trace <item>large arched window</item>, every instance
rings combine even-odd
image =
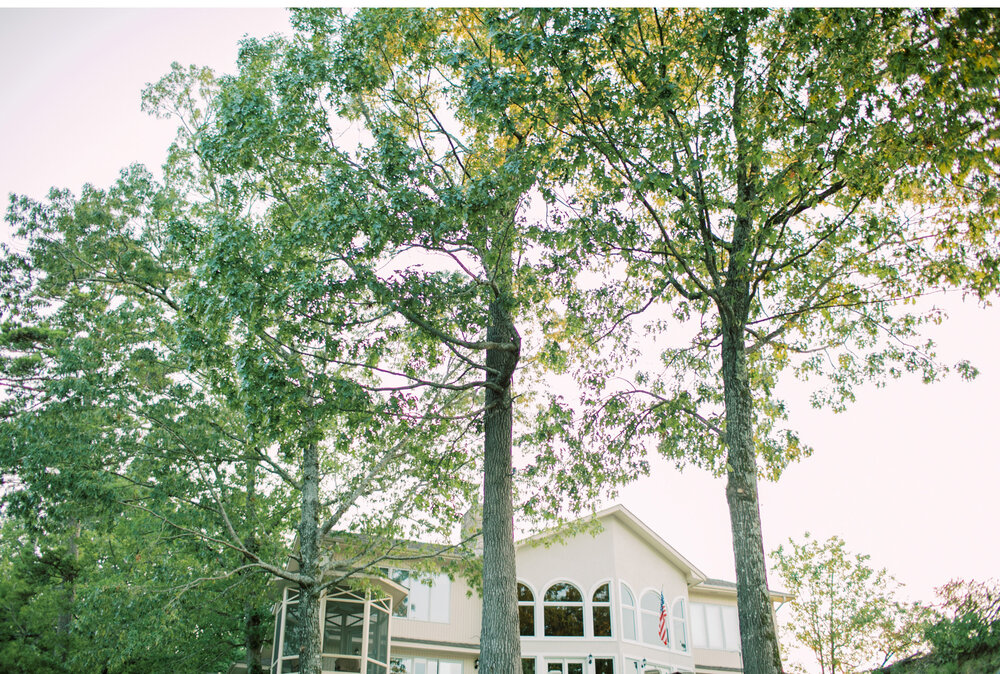
[[[688,642],[685,603],[683,598],[677,598],[673,605],[673,646],[683,651],[688,651]]]
[[[620,589],[622,616],[622,634],[624,639],[637,640],[636,621],[636,609],[635,600],[629,588],[623,583],[620,583]]]
[[[597,588],[594,593],[592,599],[593,636],[598,637],[612,637],[610,583],[605,583]]]
[[[648,644],[663,646],[667,646],[669,642],[669,615],[665,615],[664,629],[660,630],[660,618],[661,610],[665,612],[666,608],[662,603],[662,594],[650,590],[643,594],[640,605],[640,616],[642,641]]]
[[[520,631],[520,636],[535,636],[535,609],[533,593],[524,583],[517,583],[518,604],[518,608]]]
[[[544,594],[544,636],[584,636],[583,619],[583,597],[579,589],[570,583],[560,582],[549,587]]]

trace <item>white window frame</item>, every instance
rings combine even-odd
[[[407,596],[403,601],[406,611],[406,615],[397,615],[398,607],[394,607],[392,617],[396,619],[441,624],[450,624],[451,612],[451,580],[447,574],[435,573],[421,573],[410,569],[390,568],[387,575],[393,580],[406,588],[408,592]],[[412,615],[414,607],[410,602],[410,594],[414,582],[427,588],[428,605],[426,618],[417,618]],[[439,599],[440,605],[434,603],[434,590],[439,587],[444,587],[444,599]],[[434,617],[436,604],[444,611],[443,619]],[[401,572],[408,574],[405,579],[398,579],[393,576]],[[430,580],[430,585],[425,581]]]
[[[541,603],[541,597],[532,584],[522,579],[516,579],[515,588],[516,589],[517,584],[522,584],[531,592],[533,599],[531,603],[534,628],[534,634],[530,636],[520,636],[521,639],[533,639],[541,637],[540,630],[541,624],[539,606]],[[522,606],[527,606],[529,602],[519,600],[518,605],[519,613]]]
[[[642,593],[637,603],[637,612],[639,620],[637,637],[640,643],[652,647],[669,650],[673,650],[674,638],[671,622],[671,616],[669,603],[664,596],[664,602],[667,613],[666,623],[668,630],[668,638],[669,644],[664,644],[659,638],[658,633],[659,613],[659,608],[654,611],[643,608],[642,604],[642,600],[646,595],[651,593],[656,596],[657,607],[659,606],[661,591],[651,588],[647,588]],[[656,627],[656,640],[652,642],[646,640],[643,622],[644,615],[652,615],[654,619],[654,624]]]
[[[541,634],[542,638],[571,639],[580,639],[587,638],[587,596],[579,583],[566,579],[555,579],[548,583],[537,601],[541,607],[542,627]],[[551,635],[546,632],[545,607],[554,607],[575,608],[579,607],[582,612],[582,619],[583,635]],[[558,584],[568,584],[575,588],[581,597],[581,602],[547,601],[545,596],[551,588]],[[536,622],[536,633],[538,632]]]
[[[672,627],[670,635],[671,642],[675,649],[681,652],[688,653],[691,649],[691,638],[689,626],[688,613],[686,608],[689,604],[684,597],[677,597],[674,601],[669,613],[672,620]],[[677,606],[680,606],[680,617],[678,617]]]
[[[585,635],[591,638],[604,640],[607,639],[614,639],[617,633],[616,629],[614,612],[615,598],[614,579],[610,578],[596,582],[590,590],[589,594],[584,596],[585,610]],[[594,620],[594,609],[599,607],[608,609],[611,634],[607,636],[600,636],[596,635]],[[608,587],[608,602],[596,602],[593,598],[598,589],[605,585]]]

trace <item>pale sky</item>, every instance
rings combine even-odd
[[[857,401],[844,415],[810,409],[804,391],[788,385],[791,424],[816,451],[813,456],[789,468],[778,483],[761,485],[761,506],[766,551],[807,531],[820,538],[839,534],[852,551],[866,553],[906,585],[907,598],[931,601],[934,588],[953,578],[983,579],[1000,575],[1000,537],[997,526],[1000,443],[992,423],[1000,390],[1000,313],[951,296],[937,300],[951,311],[951,319],[931,332],[945,363],[967,358],[982,371],[978,379],[970,384],[955,376],[927,387],[914,378],[858,390]],[[85,182],[106,187],[124,166],[137,161],[157,168],[174,133],[173,122],[150,118],[140,111],[140,92],[168,71],[171,62],[211,66],[218,73],[233,72],[239,38],[289,31],[284,9],[206,10],[0,10],[0,194],[19,193],[41,198],[52,185],[78,191]],[[732,546],[723,482],[691,468],[682,472],[660,461],[651,476],[629,486],[618,499],[705,573],[718,578],[735,580]],[[9,240],[8,225],[3,224],[3,239]]]

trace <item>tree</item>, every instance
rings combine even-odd
[[[458,445],[463,431],[422,414],[432,400],[436,410],[461,410],[462,391],[422,396],[379,386],[370,367],[391,358],[409,359],[413,354],[365,312],[363,286],[335,288],[336,282],[306,248],[279,249],[289,241],[252,209],[253,186],[218,178],[200,144],[222,103],[210,72],[177,68],[146,94],[152,111],[179,117],[181,129],[167,161],[162,185],[136,166],[107,192],[86,186],[81,197],[55,191],[47,203],[14,198],[8,217],[26,240],[26,254],[6,253],[3,263],[18,291],[5,303],[4,382],[7,392],[0,459],[22,479],[26,499],[50,494],[47,507],[79,507],[87,486],[97,485],[105,502],[137,510],[167,527],[182,541],[195,540],[207,555],[202,578],[185,578],[183,588],[225,579],[245,587],[269,574],[302,586],[302,671],[319,669],[319,599],[324,589],[392,561],[427,557],[405,550],[405,541],[435,533],[446,537],[469,501],[463,475],[474,462]],[[248,669],[260,671],[261,612],[249,604],[243,610]],[[286,566],[289,518],[298,515],[297,567]],[[334,530],[343,535],[332,556],[321,549]],[[362,361],[360,376],[345,360]],[[257,586],[256,603],[267,602]],[[87,431],[66,433],[67,425]]]
[[[520,334],[524,326],[536,327],[547,313],[549,297],[532,248],[534,230],[525,223],[524,212],[544,151],[531,126],[474,114],[469,98],[490,94],[472,87],[481,70],[497,67],[488,34],[474,11],[361,10],[346,18],[330,11],[307,10],[292,15],[298,34],[288,40],[245,42],[240,75],[223,87],[224,121],[205,145],[216,169],[266,193],[270,207],[268,227],[283,243],[282,250],[309,250],[319,261],[316,273],[337,279],[338,292],[357,292],[363,307],[384,318],[420,359],[393,363],[367,358],[387,389],[476,392],[476,404],[461,416],[442,408],[435,414],[446,423],[472,424],[481,433],[483,464],[483,602],[480,666],[484,671],[512,674],[521,671],[514,561],[513,443],[516,395],[527,396],[526,367],[545,360],[529,350],[538,343]],[[347,119],[358,123],[354,138],[333,131]],[[435,378],[447,358],[462,366]],[[364,365],[363,357],[337,360],[343,366]]]
[[[592,442],[608,448],[611,463],[642,450],[641,438],[656,443],[662,455],[724,474],[733,535],[744,668],[752,674],[781,671],[767,588],[757,488],[758,475],[778,477],[783,467],[808,451],[785,424],[785,409],[774,385],[787,369],[827,384],[813,402],[839,410],[852,399],[851,387],[865,380],[883,381],[914,371],[930,382],[946,369],[934,359],[932,345],[918,343],[921,326],[941,315],[913,304],[913,299],[944,287],[963,287],[983,298],[997,287],[998,64],[991,51],[998,30],[995,13],[972,10],[555,10],[484,11],[495,46],[510,66],[489,72],[495,108],[553,130],[559,144],[548,175],[555,184],[573,186],[565,198],[566,230],[555,268],[564,270],[568,315],[587,317],[566,322],[583,346],[615,339],[601,360],[588,353],[577,374],[586,392]],[[660,362],[642,361],[649,350],[632,339],[659,336]],[[586,285],[573,284],[583,268],[593,273]],[[682,326],[680,339],[672,339],[669,324]]]
[[[929,612],[921,606],[901,603],[894,598],[899,584],[883,569],[872,569],[867,555],[848,553],[843,540],[835,536],[823,542],[811,539],[808,532],[802,544],[789,540],[787,549],[781,545],[771,554],[775,570],[784,585],[795,598],[789,606],[791,614],[786,621],[787,632],[797,643],[813,652],[823,674],[849,673],[886,666],[890,661],[916,653],[922,642],[921,631]]]

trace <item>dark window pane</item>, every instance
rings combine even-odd
[[[599,637],[608,637],[612,636],[611,629],[611,616],[610,607],[604,606],[594,606],[593,611],[594,636]]]
[[[568,583],[557,583],[549,588],[545,593],[544,600],[547,602],[583,602],[582,595],[576,587]]]
[[[281,666],[281,670],[283,674],[292,673],[296,673],[300,671],[299,664],[299,660],[297,656],[295,658],[283,660]]]
[[[567,665],[567,674],[583,674],[583,663],[577,662],[568,662]]]
[[[533,601],[533,595],[530,589],[522,583],[518,583],[517,585],[518,601]]]
[[[363,632],[364,605],[356,602],[349,602],[333,599],[327,600],[322,653],[339,655],[360,657]],[[359,665],[355,664],[354,671],[358,671]]]
[[[583,607],[544,606],[544,636],[583,636]]]
[[[534,621],[534,606],[519,606],[518,608],[520,629],[520,636],[535,636]]]
[[[535,658],[522,658],[521,662],[522,664],[522,674],[535,674]]]
[[[562,674],[563,670],[561,662],[547,662],[547,671],[550,673],[557,673]]]
[[[595,674],[614,674],[614,660],[611,658],[595,658],[594,662],[595,664]]]
[[[608,584],[604,584],[596,590],[593,596],[593,602],[610,602],[610,592]]]
[[[374,607],[370,607],[368,658],[374,660],[384,663],[387,661],[388,653],[388,639],[389,617],[387,613],[379,610]]]
[[[287,605],[285,609],[286,613],[284,627],[284,642],[283,655],[287,656],[292,655],[297,655],[299,648],[299,635],[297,613],[299,604],[297,603]]]

